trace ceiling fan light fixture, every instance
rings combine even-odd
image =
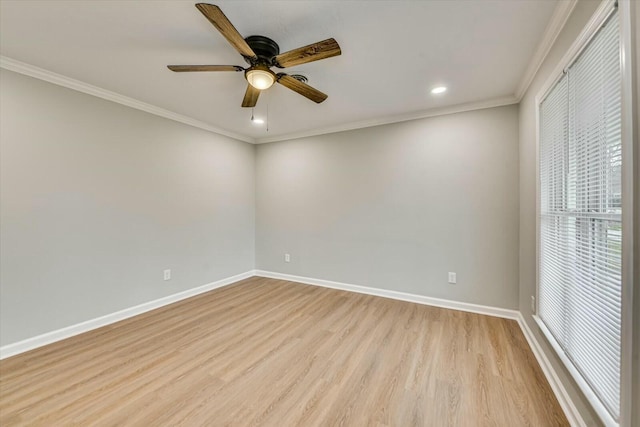
[[[431,91],[432,94],[439,94],[443,93],[447,91],[447,87],[445,86],[440,86],[433,88]]]
[[[276,82],[314,102],[319,104],[327,99],[327,95],[307,84],[303,76],[294,74],[278,73],[271,71],[270,67],[287,68],[341,55],[341,48],[335,39],[331,38],[282,53],[277,43],[266,36],[254,35],[244,38],[233,25],[218,6],[205,3],[197,3],[196,7],[242,57],[250,66],[247,70],[244,66],[232,65],[167,65],[170,70],[176,72],[195,72],[226,71],[239,72],[244,71],[244,77],[248,82],[241,106],[245,108],[254,108],[262,91],[268,89]],[[268,116],[266,122],[268,132]]]
[[[246,79],[250,85],[259,90],[264,90],[269,88],[275,83],[276,77],[273,72],[266,67],[258,66],[250,68],[246,71],[245,75]]]

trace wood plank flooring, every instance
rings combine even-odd
[[[515,320],[514,321],[265,278],[253,278],[39,349],[0,361],[0,426],[117,425],[162,426],[440,426],[562,426],[569,425]]]

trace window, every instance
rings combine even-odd
[[[620,416],[622,293],[622,172],[620,35],[618,14],[615,8],[603,25],[539,104],[539,176],[540,180],[539,207],[538,315],[544,331],[598,411],[606,413],[604,418],[617,423]]]

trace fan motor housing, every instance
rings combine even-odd
[[[263,64],[269,66],[273,66],[273,58],[280,53],[279,47],[277,43],[268,37],[257,35],[253,35],[245,38],[245,40],[257,56],[257,60],[255,59],[244,57],[245,61],[252,65]]]

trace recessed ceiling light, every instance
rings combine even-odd
[[[259,118],[253,118],[252,121],[255,124],[264,124],[264,120]]]
[[[447,89],[448,88],[444,86],[440,86],[432,89],[431,92],[433,94],[439,94],[444,93]]]

